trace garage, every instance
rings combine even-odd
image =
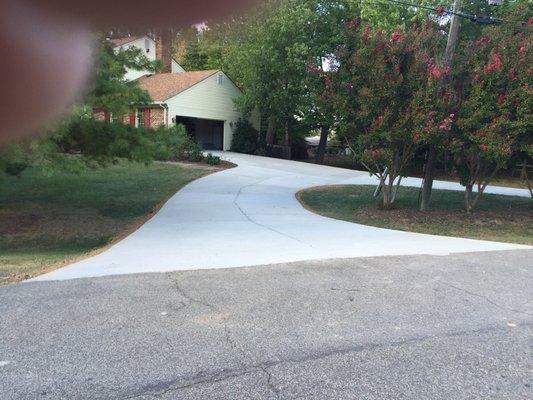
[[[197,71],[174,73],[161,73],[139,78],[138,83],[140,88],[147,91],[152,100],[152,104],[145,106],[151,109],[149,125],[154,128],[162,125],[171,126],[177,124],[184,124],[187,131],[204,150],[230,150],[233,134],[233,126],[243,115],[236,105],[236,101],[243,95],[241,91],[221,70],[211,70],[209,71]],[[259,129],[260,118],[258,113],[254,112],[248,117],[254,126]]]
[[[183,124],[187,132],[203,150],[224,150],[224,121],[196,118],[190,117],[176,116],[174,120],[176,124]]]

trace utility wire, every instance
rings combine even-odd
[[[505,22],[510,23],[520,23],[525,26],[526,22],[522,21],[511,21],[498,18],[488,17],[482,17],[475,15],[468,14],[460,12],[455,12],[452,10],[443,10],[428,6],[406,2],[398,0],[374,0],[370,2],[385,4],[392,3],[401,5],[407,7],[413,7],[428,10],[437,13],[441,12],[448,15],[456,15],[463,18],[470,20],[472,22],[481,24],[486,25],[493,25],[500,24]]]

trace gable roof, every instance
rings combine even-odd
[[[219,72],[219,70],[210,70],[206,71],[196,71],[177,73],[164,73],[146,76],[144,76],[138,79],[139,87],[147,91],[152,99],[159,102],[167,100],[192,87],[213,75]]]
[[[134,41],[140,38],[142,38],[138,36],[130,36],[126,37],[110,39],[111,43],[116,47],[119,47]]]

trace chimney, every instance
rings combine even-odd
[[[162,71],[164,73],[168,73],[172,72],[172,38],[173,36],[171,31],[167,30],[158,34],[156,38],[156,59],[162,61],[163,68]]]

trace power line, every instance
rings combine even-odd
[[[462,18],[468,19],[472,22],[485,25],[495,25],[500,24],[505,22],[510,23],[520,23],[525,26],[526,22],[522,21],[513,21],[505,20],[500,18],[496,18],[485,16],[485,17],[459,12],[454,12],[453,10],[439,9],[434,7],[417,4],[406,2],[399,0],[375,0],[371,2],[383,4],[392,3],[401,5],[407,7],[412,7],[432,11],[438,14],[439,13],[450,15],[456,15]]]

